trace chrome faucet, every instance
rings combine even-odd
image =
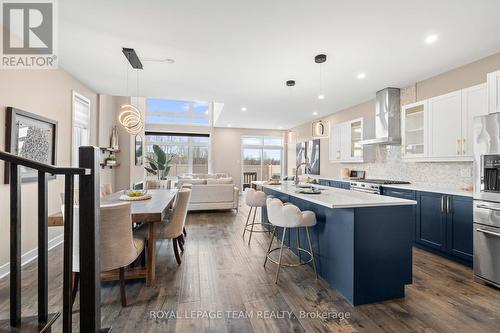
[[[305,168],[306,172],[309,167],[310,169],[310,163],[307,161],[304,162],[300,162],[302,163],[297,164],[295,172],[294,185],[298,185],[299,184],[298,173],[299,168],[303,165],[307,166]]]

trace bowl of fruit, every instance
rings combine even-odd
[[[124,194],[132,198],[135,198],[144,196],[147,192],[146,190],[126,190]]]

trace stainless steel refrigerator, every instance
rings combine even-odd
[[[474,125],[474,217],[473,225],[474,251],[474,274],[480,279],[500,287],[500,113],[475,118]]]

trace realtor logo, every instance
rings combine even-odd
[[[57,68],[57,57],[55,54],[55,2],[51,0],[39,1],[35,0],[27,1],[20,0],[16,1],[3,1],[1,6],[2,12],[1,16],[2,22],[2,52],[1,67],[5,69],[46,69]]]

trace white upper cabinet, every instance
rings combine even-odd
[[[363,140],[365,133],[363,122],[363,118],[360,118],[334,125],[331,129],[330,138],[330,162],[353,163],[357,162],[359,163],[364,162],[364,151],[363,146],[359,143]]]
[[[487,77],[488,93],[487,91],[488,97],[488,107],[489,113],[495,113],[500,112],[500,71],[496,71],[488,74]]]
[[[461,147],[462,141],[462,102],[461,91],[457,91],[448,94],[432,98],[428,101],[429,115],[428,124],[430,139],[429,141],[430,145],[429,157],[444,158],[460,156],[462,151]]]
[[[342,124],[337,124],[333,126],[332,125],[329,141],[330,139],[330,145],[329,143],[330,148],[329,157],[330,161],[334,162],[342,160],[341,159],[341,132]]]
[[[427,101],[418,102],[403,106],[401,121],[402,123],[402,140],[403,154],[406,159],[422,158],[427,156],[428,145],[427,142],[427,114],[428,110]]]
[[[473,156],[473,118],[477,116],[488,115],[487,84],[485,83],[462,90],[462,131],[463,135],[462,150],[462,155],[472,158]]]
[[[473,140],[472,135],[473,117],[488,114],[487,84],[481,84],[475,86],[428,99],[420,102],[404,106],[402,113],[402,137],[404,158],[408,160],[429,161],[472,161],[472,146]]]

